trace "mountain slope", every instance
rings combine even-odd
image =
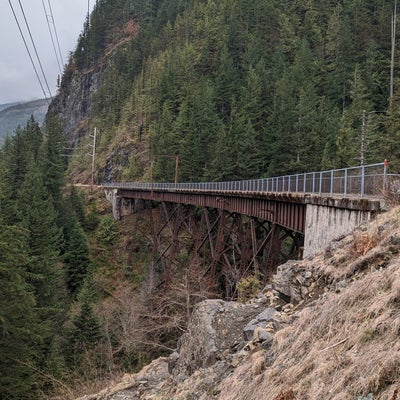
[[[12,135],[18,126],[24,127],[32,114],[36,121],[41,125],[44,121],[48,108],[47,100],[43,99],[28,102],[8,104],[1,106],[0,113],[0,144],[7,134]]]
[[[79,142],[88,143],[88,132],[98,131],[96,177],[98,181],[124,179],[137,180],[150,179],[150,164],[154,166],[153,179],[160,181],[172,181],[174,176],[174,156],[179,156],[180,181],[243,179],[356,165],[363,159],[365,163],[380,162],[386,158],[394,162],[399,158],[397,148],[398,139],[397,94],[389,107],[390,24],[393,2],[386,0],[380,2],[351,0],[343,2],[256,0],[191,1],[187,0],[103,1],[98,3],[80,38],[61,83],[61,89],[51,108],[64,122],[69,141],[77,147],[76,163],[71,162],[72,180],[79,170],[79,179],[90,180],[90,170],[82,173]],[[364,131],[368,145],[361,156],[362,117],[365,111]]]

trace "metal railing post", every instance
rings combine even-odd
[[[384,165],[383,176],[383,191],[386,192],[387,190],[387,170],[388,164],[387,159],[385,159],[383,165]]]
[[[322,172],[320,172],[320,176],[319,191],[320,196],[322,192]]]
[[[361,194],[360,192],[361,197],[364,197],[365,185],[365,167],[366,166],[362,165],[361,170]]]
[[[334,176],[334,172],[335,171],[331,170],[331,175],[330,190],[330,196],[334,195],[333,194],[333,190]]]
[[[347,175],[348,171],[346,167],[345,171],[344,182],[344,196],[347,196],[347,177],[348,179]]]
[[[312,193],[315,193],[315,172],[313,172],[312,175]]]

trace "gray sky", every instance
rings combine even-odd
[[[0,6],[0,104],[44,98],[44,95],[33,68],[14,17],[8,0],[2,0]],[[49,0],[10,0],[14,10],[17,15],[29,49],[36,66],[47,96],[49,96],[25,23],[21,11],[19,1],[22,4],[38,54],[52,94],[56,95],[56,86],[59,69],[54,51],[43,5],[49,10]],[[78,37],[82,30],[88,8],[88,0],[50,0],[52,10],[64,64],[68,62],[69,53],[75,49]],[[90,0],[89,5],[91,10],[95,0]],[[60,65],[63,71],[64,65]]]

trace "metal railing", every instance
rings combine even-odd
[[[103,183],[105,187],[170,191],[183,190],[210,191],[239,192],[249,191],[254,192],[304,193],[326,195],[332,196],[339,195],[344,197],[351,196],[363,197],[366,196],[381,196],[388,186],[389,178],[400,176],[387,173],[387,162],[355,167],[323,171],[281,176],[269,178],[238,181],[212,182],[182,183],[127,182],[119,182]]]

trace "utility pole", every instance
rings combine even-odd
[[[152,158],[150,168],[151,178],[151,198],[153,198],[154,194],[154,156],[153,159]]]
[[[394,91],[394,74],[395,52],[396,31],[397,15],[397,0],[395,0],[394,9],[391,22],[391,57],[390,78],[390,90],[389,107],[392,103],[392,102]]]
[[[178,180],[178,176],[179,160],[179,155],[176,155],[175,160],[175,170],[174,183],[177,184]]]
[[[89,148],[90,146],[92,148],[92,152],[88,154],[90,155],[92,159],[91,166],[91,191],[93,191],[94,181],[94,170],[95,162],[96,144],[96,138],[97,130],[95,126],[94,130],[94,134],[88,136],[93,137],[93,144],[89,144]]]

